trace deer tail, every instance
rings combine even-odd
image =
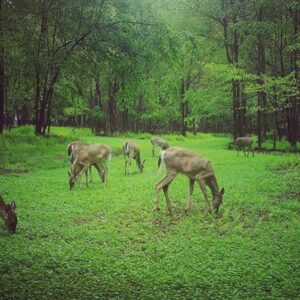
[[[130,152],[129,151],[129,144],[127,141],[124,146],[125,152],[126,153]]]
[[[68,144],[67,149],[68,155],[70,158],[73,149],[73,145],[72,144]]]
[[[165,151],[161,151],[159,156],[158,163],[158,169],[159,167],[158,173],[160,173],[161,172],[162,164],[164,160],[164,155]]]

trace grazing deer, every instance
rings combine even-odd
[[[125,161],[125,176],[127,173],[127,166],[129,163],[129,174],[131,174],[131,161],[133,158],[136,162],[137,166],[142,174],[142,172],[143,172],[145,160],[141,162],[140,148],[138,144],[131,140],[126,140],[123,146],[123,153]]]
[[[237,156],[239,156],[239,151],[242,149],[244,153],[245,157],[246,155],[245,149],[247,146],[248,150],[248,155],[246,156],[249,156],[250,150],[252,153],[254,158],[254,152],[252,148],[253,141],[251,137],[239,137],[234,141],[229,142],[229,145],[233,145],[237,146]]]
[[[89,145],[88,143],[80,141],[75,141],[69,144],[68,143],[67,150],[68,154],[71,165],[73,164],[76,158],[76,157],[81,149]],[[91,165],[89,169],[90,177],[90,184],[92,181],[92,176]],[[88,180],[88,171],[85,172],[86,176],[86,180]]]
[[[154,157],[155,155],[155,147],[161,147],[163,150],[167,150],[165,149],[169,148],[169,144],[164,140],[161,138],[157,137],[153,137],[152,139],[151,137],[152,151]]]
[[[208,185],[212,193],[213,199],[213,207],[217,213],[222,202],[222,198],[224,193],[224,187],[219,191],[217,182],[211,163],[208,159],[197,154],[187,149],[177,147],[173,147],[163,151],[162,151],[159,158],[158,164],[159,168],[161,164],[164,160],[166,166],[167,172],[166,176],[156,184],[156,194],[154,204],[154,210],[159,210],[158,203],[160,190],[163,189],[169,211],[172,215],[172,208],[168,193],[168,189],[170,184],[177,174],[180,173],[186,175],[189,179],[189,196],[186,207],[186,212],[192,207],[192,197],[195,181],[198,182],[204,196],[209,212],[213,211],[206,191],[206,185]]]
[[[15,234],[16,230],[16,227],[18,222],[17,217],[15,212],[16,206],[16,205],[15,201],[13,201],[9,204],[5,204],[4,200],[0,194],[0,217],[4,220],[6,228],[9,233]]]
[[[93,164],[95,166],[98,172],[100,178],[103,183],[106,181],[107,175],[107,170],[106,161],[111,159],[111,149],[109,146],[102,144],[95,144],[93,145],[86,146],[79,151],[71,169],[71,173],[69,173],[70,179],[69,183],[70,187],[70,191],[74,187],[77,177],[79,177],[78,184],[80,189],[81,177],[82,173],[86,172]],[[88,186],[88,182],[86,177],[86,186]]]

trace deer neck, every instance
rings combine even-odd
[[[142,164],[140,154],[137,154],[135,160],[136,158],[136,162],[140,170],[141,170],[142,166]]]
[[[213,174],[209,180],[207,184],[209,187],[212,193],[213,197],[214,200],[219,197],[220,194],[216,178]]]

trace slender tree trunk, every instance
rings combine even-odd
[[[46,105],[44,99],[41,99],[41,80],[45,81],[45,73],[43,64],[46,53],[45,55],[46,42],[47,30],[47,21],[48,23],[47,13],[46,0],[41,0],[41,26],[39,40],[37,57],[36,76],[36,84],[35,107],[35,117],[36,115],[35,124],[36,128],[35,131],[37,135],[42,134],[42,130],[44,122]]]
[[[293,32],[291,44],[295,46],[291,54],[291,68],[295,73],[295,77],[296,85],[298,92],[297,96],[288,97],[287,102],[287,110],[286,108],[288,131],[288,139],[290,143],[291,147],[291,151],[297,152],[297,144],[299,127],[300,101],[299,65],[298,64],[299,47],[296,46],[298,42],[298,36],[300,16],[299,10],[296,8],[291,10],[291,15],[293,22]]]
[[[187,104],[184,98],[185,96],[185,83],[184,79],[182,79],[180,85],[180,97],[181,115],[181,135],[186,136],[186,123],[185,119],[187,115]]]
[[[193,128],[192,126],[193,131],[192,129],[193,132],[193,135],[197,136],[196,135],[196,122],[194,117],[192,123],[193,121]]]
[[[258,84],[262,87],[258,93],[258,98],[257,103],[258,107],[257,116],[257,126],[258,144],[258,148],[261,149],[262,144],[264,136],[265,136],[266,128],[266,114],[265,110],[266,104],[266,95],[263,89],[264,82],[263,81],[263,77],[262,77],[265,73],[266,64],[265,61],[265,52],[264,37],[263,35],[260,31],[257,36],[258,63],[258,76],[261,78],[258,80]],[[261,6],[259,7],[258,16],[258,21],[261,22],[263,21],[263,7]]]
[[[5,65],[4,44],[3,26],[2,11],[2,0],[0,0],[0,134],[4,133],[3,132],[4,126],[4,114],[5,94]]]
[[[94,96],[92,100],[93,104],[92,102],[93,109],[95,107],[99,108],[99,112],[103,112],[103,107],[102,103],[101,94],[100,79],[98,78],[96,78],[95,83],[95,91]],[[96,135],[100,135],[101,132],[102,122],[99,116],[97,116],[94,121],[94,131]]]
[[[233,99],[232,102],[233,108],[232,106],[233,118],[233,136],[235,140],[238,136],[242,136],[241,131],[241,127],[239,115],[239,92],[239,82],[235,81],[233,81],[232,84],[232,95]]]

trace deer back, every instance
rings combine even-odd
[[[131,140],[126,140],[123,146],[123,149],[124,155],[129,156],[130,156],[136,159],[136,158],[140,158],[140,148],[138,144]]]
[[[167,149],[162,152],[162,158],[165,162],[168,172],[181,173],[186,175],[191,178],[196,179],[202,179],[214,175],[214,172],[210,160],[188,149],[176,147],[172,147]]]
[[[4,200],[0,194],[0,215],[3,220],[4,220],[6,228],[7,229],[9,233],[15,233],[18,220],[17,219],[16,212],[15,214],[16,205],[15,201],[13,201],[9,204],[5,204]]]
[[[165,150],[165,149],[169,148],[169,144],[164,140],[161,138],[157,137],[153,137],[152,139],[151,137],[151,142],[153,146],[159,145],[157,146],[159,146],[163,149]]]
[[[79,151],[84,147],[89,145],[88,143],[80,141],[75,141],[69,144],[68,143],[67,149],[69,158],[71,163],[73,163],[75,159],[78,154]]]
[[[247,146],[252,144],[253,142],[252,138],[250,137],[238,137],[236,140],[235,144],[239,146]]]
[[[111,150],[109,146],[102,144],[95,144],[87,146],[86,146],[81,149],[78,154],[76,159],[77,163],[81,163],[81,162],[85,163],[94,164],[94,163],[109,159],[111,155]]]

